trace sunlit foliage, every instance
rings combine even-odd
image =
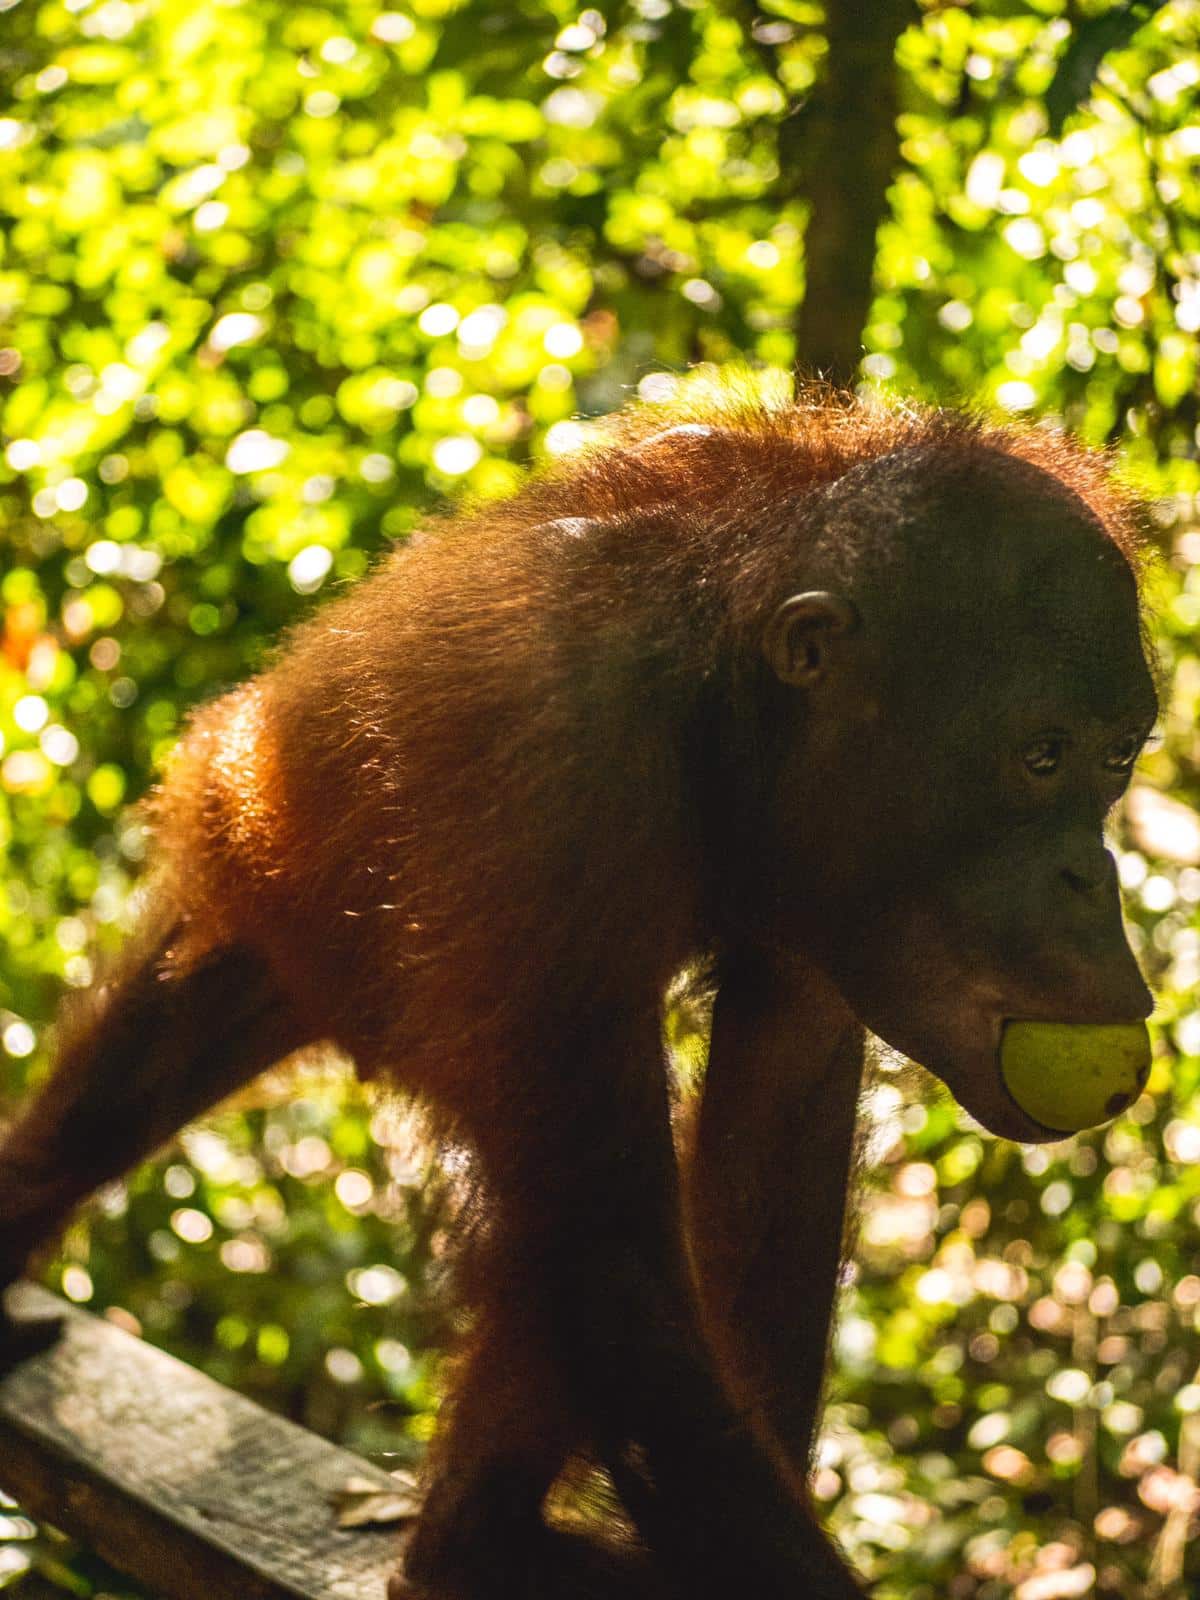
[[[89,981],[96,953],[115,940],[144,845],[125,805],[150,784],[190,705],[254,669],[283,625],[409,530],[443,493],[503,494],[527,460],[572,449],[584,420],[640,392],[662,396],[688,363],[744,357],[786,370],[804,281],[804,208],[778,139],[822,68],[822,10],[802,1],[604,4],[343,0],[0,0],[0,844],[0,1081],[13,1096],[42,1067],[56,994]],[[902,156],[879,241],[878,294],[865,334],[864,382],[1061,418],[1093,441],[1117,444],[1158,504],[1164,562],[1154,584],[1168,707],[1119,833],[1122,872],[1145,957],[1163,991],[1152,1094],[1108,1132],[1031,1152],[985,1139],[911,1075],[881,1070],[873,1091],[864,1213],[816,1492],[856,1562],[880,1579],[880,1600],[1044,1600],[1177,1594],[1200,1506],[1200,918],[1200,536],[1195,517],[1200,311],[1200,4],[1171,0],[1100,62],[1091,93],[1054,138],[1046,97],[1066,53],[1113,9],[1106,0],[928,0],[901,42]],[[401,1112],[368,1106],[341,1078],[314,1076],[291,1104],[270,1088],[116,1188],[67,1237],[54,1277],[64,1290],[326,1432],[409,1461],[428,1434],[435,1399],[444,1195]],[[0,1512],[0,1587],[36,1560],[69,1587],[89,1578],[15,1513]]]

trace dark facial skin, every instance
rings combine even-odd
[[[781,908],[795,939],[814,952],[858,1016],[886,1042],[932,1069],[991,1132],[1023,1142],[1059,1138],[1016,1107],[999,1076],[998,1045],[1006,1020],[1115,1024],[1146,1017],[1153,1004],[1123,932],[1114,861],[1102,838],[1105,818],[1123,793],[1158,708],[1142,646],[1135,583],[1123,558],[1078,504],[1062,494],[1013,503],[1010,484],[1007,504],[978,507],[993,537],[973,544],[970,568],[956,570],[945,550],[922,553],[884,586],[871,578],[792,602],[768,636],[768,658],[799,693],[803,737],[780,779],[780,798],[795,786],[794,816],[803,820],[803,890]],[[896,585],[910,594],[903,633],[894,629]],[[825,805],[806,792],[809,771],[821,773]],[[952,662],[974,663],[966,682]]]

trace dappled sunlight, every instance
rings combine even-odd
[[[807,142],[829,51],[821,7],[641,0],[619,9],[439,0],[413,5],[187,0],[0,0],[0,851],[0,1113],[42,1078],[61,992],[86,989],[127,930],[147,837],[131,805],[163,775],[191,710],[256,671],[288,627],[410,538],[444,496],[487,503],[512,491],[530,464],[570,463],[628,397],[663,405],[744,360],[767,397],[789,392],[812,250]],[[1200,1581],[1200,508],[1196,387],[1200,360],[1200,15],[1194,0],[1155,6],[925,2],[899,39],[899,146],[878,237],[870,310],[853,332],[863,393],[983,401],[1014,420],[1058,423],[1119,457],[1152,506],[1149,625],[1161,658],[1162,722],[1110,829],[1135,949],[1158,995],[1150,1086],[1109,1128],[1036,1148],[994,1141],[923,1074],[880,1049],[864,1094],[860,1212],[833,1345],[831,1401],[812,1479],[816,1503],[882,1600],[1173,1600]],[[453,1214],[470,1199],[471,1163],[462,1147],[436,1152],[410,1106],[359,1089],[346,1070],[275,1074],[99,1197],[67,1230],[49,1275],[62,1293],[273,1406],[394,1465],[421,1458],[442,1393]],[[231,852],[254,853],[270,830],[254,697],[233,716],[223,765]],[[0,1496],[0,1589],[38,1564],[80,1589],[95,1573]],[[710,999],[680,985],[671,994],[665,1034],[682,1090],[702,1084]],[[876,237],[875,220],[851,218],[848,237]],[[594,1481],[564,1495],[605,1504]],[[328,797],[331,828],[349,798]]]

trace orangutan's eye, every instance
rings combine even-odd
[[[1038,777],[1050,776],[1056,773],[1061,763],[1064,749],[1064,740],[1055,736],[1046,736],[1034,742],[1023,753],[1022,759],[1027,770],[1032,774]]]
[[[1107,770],[1120,774],[1128,774],[1132,769],[1142,748],[1143,740],[1139,734],[1129,734],[1112,746],[1106,755],[1103,763]]]

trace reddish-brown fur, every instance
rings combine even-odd
[[[290,993],[372,1073],[383,1071],[472,1120],[486,1117],[496,1071],[576,1020],[580,1007],[660,993],[669,977],[712,942],[690,814],[694,778],[682,737],[705,684],[757,654],[757,627],[789,590],[808,497],[855,466],[902,448],[1000,452],[1036,464],[1082,497],[1131,558],[1137,537],[1103,462],[1047,431],[993,427],[948,414],[812,400],[772,411],[728,394],[687,409],[629,411],[600,429],[595,444],[535,479],[516,498],[440,522],[295,633],[276,668],[200,713],[151,809],[159,848],[196,950],[243,938],[264,950]]]
[[[769,409],[728,390],[681,407],[634,410],[597,429],[595,441],[506,501],[438,522],[294,634],[271,671],[198,713],[149,809],[157,847],[150,933],[87,1013],[66,1031],[58,1075],[0,1148],[0,1284],[88,1187],[119,1170],[186,1116],[305,1039],[334,1039],[361,1068],[420,1094],[478,1152],[488,1212],[474,1293],[480,1312],[404,1594],[566,1596],[559,1546],[539,1547],[535,1524],[542,1495],[574,1446],[596,1444],[664,1566],[646,1592],[667,1593],[675,1564],[705,1596],[758,1569],[773,1600],[782,1574],[808,1578],[814,1600],[857,1592],[779,1484],[801,1479],[815,1412],[837,1258],[862,1037],[857,1021],[820,974],[785,981],[738,958],[756,934],[722,878],[725,788],[760,781],[764,625],[802,573],[821,491],[857,466],[903,451],[962,466],[1005,458],[1042,470],[1046,496],[1077,497],[1133,564],[1133,517],[1102,462],[1053,435],[917,410],[888,410],[815,393]],[[772,1222],[760,1171],[723,1221],[702,1191],[693,1209],[696,1266],[726,1384],[759,1431],[758,1444],[721,1394],[689,1306],[658,1036],[663,989],[685,964],[717,956],[726,962],[722,1002],[732,1048],[783,1057],[798,1019],[818,1060],[797,1096],[774,1070],[748,1094],[723,1085],[705,1159],[714,1169],[757,1137],[763,1162],[786,1165],[784,1145],[823,1128],[836,1146],[779,1182],[791,1194]],[[796,1282],[739,1248],[741,1227],[793,1230],[801,1213],[814,1229]],[[208,1062],[196,1017],[226,1013],[226,1065]],[[751,1306],[763,1348],[723,1320]],[[711,1554],[695,1553],[691,1522],[713,1524]],[[626,1409],[606,1440],[607,1412],[618,1392]],[[778,1389],[792,1370],[798,1395],[791,1408]],[[70,1174],[70,1150],[94,1152]]]

